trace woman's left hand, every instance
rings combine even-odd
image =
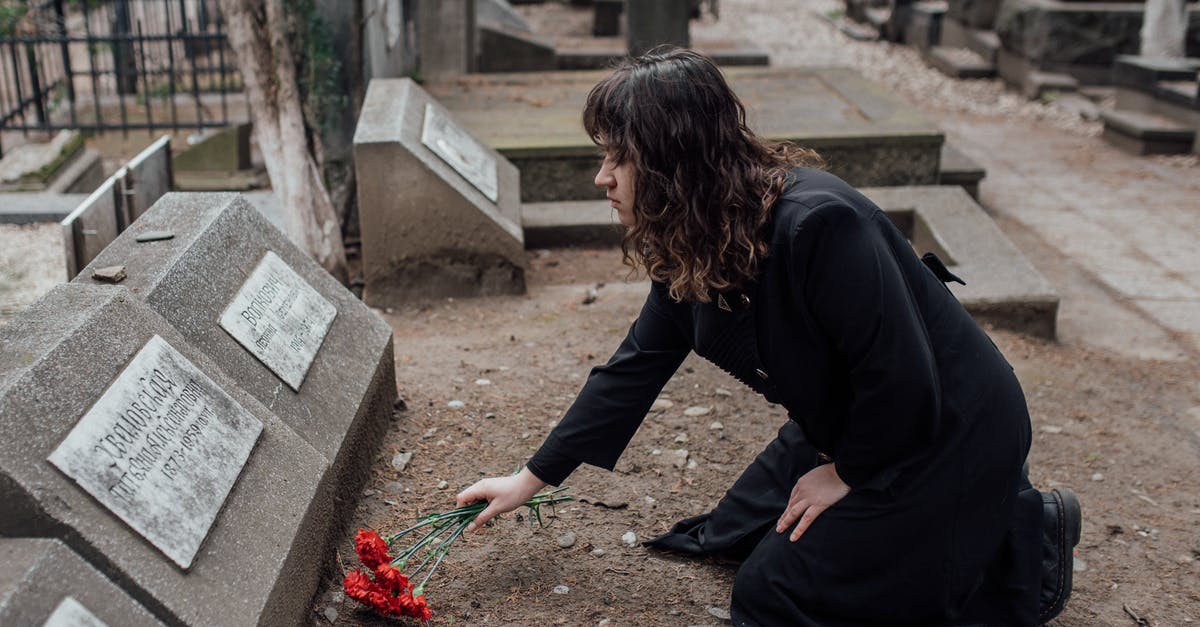
[[[833,463],[827,463],[814,468],[799,478],[793,489],[787,506],[776,527],[777,533],[783,533],[793,524],[799,521],[790,537],[790,541],[796,542],[820,514],[840,500],[849,492],[849,486],[843,482],[837,474]]]

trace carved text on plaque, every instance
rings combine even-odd
[[[181,567],[188,569],[262,432],[262,423],[159,335],[150,339],[47,459]]]
[[[495,160],[480,143],[462,129],[431,104],[426,104],[422,136],[422,143],[441,158],[494,203],[498,201],[497,165]]]

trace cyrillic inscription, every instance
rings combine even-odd
[[[234,338],[294,390],[298,391],[337,313],[336,307],[324,298],[272,251],[268,251],[221,315],[219,324]]]
[[[189,567],[262,431],[262,423],[157,334],[152,337],[47,459],[184,569]]]
[[[108,627],[106,623],[99,619],[77,600],[70,596],[66,596],[60,602],[56,608],[43,625],[43,627]]]

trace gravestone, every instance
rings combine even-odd
[[[329,462],[217,366],[216,362],[124,287],[102,287],[76,282],[58,286],[0,330],[0,342],[7,348],[0,356],[0,428],[0,496],[7,508],[0,522],[0,536],[58,538],[166,624],[298,624],[306,615],[322,564],[333,504],[319,493]]]
[[[738,68],[723,69],[730,85],[746,105],[747,123],[761,137],[772,140],[789,140],[817,150],[828,160],[830,170],[855,186],[936,184],[942,135],[935,124],[886,89],[845,68]],[[602,155],[582,128],[581,116],[589,90],[609,72],[558,72],[531,74],[500,74],[474,77],[469,81],[427,82],[428,93],[449,110],[466,129],[519,167],[522,202],[568,201],[604,198],[604,192],[592,183]],[[361,197],[363,181],[370,181],[359,165],[360,211],[367,211]],[[372,176],[387,177],[388,165],[374,169]],[[391,193],[396,196],[405,188],[397,186]]]
[[[322,499],[342,499],[351,505],[366,474],[378,435],[391,417],[396,394],[391,327],[300,250],[237,193],[174,193],[166,195],[93,261],[92,267],[124,265],[128,277],[121,283],[218,364],[240,387],[269,409],[324,457],[330,468],[322,477]],[[150,233],[170,233],[170,240],[137,241]],[[350,516],[352,505],[338,506],[339,514]],[[92,283],[85,272],[75,282]]]
[[[127,218],[126,225],[131,224],[143,214],[163,195],[171,191],[173,186],[172,159],[170,149],[170,136],[164,135],[134,157],[125,167],[125,174],[121,182],[124,214]]]
[[[98,187],[77,207],[61,221],[67,275],[68,279],[74,277],[102,251],[124,229],[126,224],[123,218],[121,178],[124,174],[123,168],[107,179]]]
[[[626,0],[625,7],[628,48],[630,56],[638,56],[657,46],[667,44],[682,47],[690,47],[689,24],[693,4],[692,0]]]
[[[91,627],[110,626],[149,627],[163,625],[144,608],[61,542],[53,539],[21,538],[0,538],[0,555],[5,556],[0,568],[0,625],[41,625],[49,627]]]
[[[426,78],[453,76],[475,71],[476,57],[476,9],[475,0],[416,0],[416,38],[418,47],[419,71]]]
[[[468,132],[454,117],[410,79],[378,80],[370,82],[355,135],[355,157],[361,230],[365,302],[377,307],[394,307],[412,301],[446,297],[524,292],[525,259],[520,221],[519,172],[510,162]]]

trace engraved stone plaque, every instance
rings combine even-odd
[[[268,251],[220,316],[219,325],[294,390],[298,391],[337,313],[337,309],[272,251]]]
[[[490,200],[494,203],[498,201],[497,167],[495,159],[489,154],[483,146],[432,105],[426,104],[421,142],[452,167]]]
[[[263,424],[161,337],[154,335],[47,459],[184,569],[188,569],[262,431]]]
[[[106,623],[99,619],[77,600],[70,596],[65,596],[44,623],[42,627],[108,627]]]

